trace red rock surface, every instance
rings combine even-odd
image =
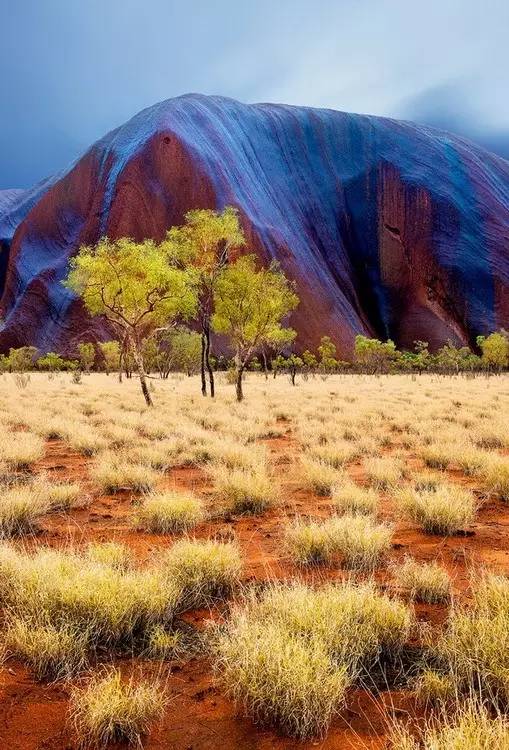
[[[427,127],[379,118],[280,105],[244,105],[229,99],[191,95],[156,104],[98,142],[70,169],[28,191],[0,192],[0,239],[3,251],[0,266],[1,311],[5,324],[0,334],[0,349],[27,344],[72,354],[77,341],[104,336],[102,322],[89,320],[81,306],[61,285],[69,258],[82,243],[94,243],[101,235],[163,238],[166,228],[181,221],[189,208],[238,206],[250,246],[262,259],[278,258],[287,274],[297,282],[301,303],[293,318],[301,347],[315,346],[321,335],[330,335],[347,357],[356,333],[394,338],[399,345],[410,346],[415,339],[426,339],[435,347],[447,340],[473,342],[477,335],[509,324],[509,163],[459,138]]]

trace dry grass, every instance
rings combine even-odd
[[[343,472],[325,461],[308,457],[305,454],[301,459],[301,473],[304,483],[304,485],[319,495],[324,496],[329,496],[333,493],[333,488],[340,483],[343,476]]]
[[[373,489],[361,487],[353,482],[346,479],[338,485],[333,487],[331,499],[334,509],[339,513],[356,514],[354,513],[367,514],[372,514],[376,513],[379,502],[378,494]]]
[[[202,501],[191,493],[186,493],[174,491],[166,491],[150,494],[143,498],[142,502],[135,514],[133,520],[136,527],[141,530],[152,533],[167,533],[189,531],[204,520],[206,516]]]
[[[159,685],[147,681],[123,680],[119,671],[111,668],[91,677],[85,687],[74,689],[71,698],[71,718],[76,731],[80,746],[102,748],[110,742],[123,741],[140,746],[143,735],[147,733],[150,726],[161,714],[167,701],[164,691]]]
[[[30,470],[34,463],[41,459],[44,454],[44,441],[38,436],[28,432],[11,433],[2,443],[0,451],[0,458],[10,469],[25,471]]]
[[[50,510],[49,503],[44,501],[40,493],[29,485],[18,485],[6,490],[2,494],[0,509],[0,537],[5,538],[35,533],[37,529],[40,518]]]
[[[509,750],[509,725],[506,718],[500,714],[493,717],[488,713],[483,705],[474,702],[458,706],[458,710],[452,714],[444,712],[440,720],[435,719],[429,722],[419,736],[411,732],[407,726],[394,727],[389,746],[390,750]]]
[[[262,464],[249,469],[230,469],[226,466],[218,466],[211,471],[214,481],[214,487],[220,509],[226,512],[238,514],[251,513],[256,514],[276,505],[279,499],[278,487],[274,480],[267,471],[266,467]]]
[[[105,492],[114,493],[121,490],[128,489],[140,492],[147,492],[153,489],[158,478],[158,472],[145,465],[132,463],[120,454],[107,453],[99,457],[96,462],[91,474]]]
[[[408,591],[409,595],[419,601],[429,603],[440,603],[448,600],[451,593],[451,581],[448,572],[436,562],[426,563],[420,563],[408,556],[402,564],[394,565],[393,574],[396,582],[399,586]]]
[[[175,543],[165,556],[163,562],[167,577],[182,591],[183,598],[187,606],[198,606],[209,603],[216,598],[226,595],[238,584],[242,566],[242,561],[240,551],[236,545],[228,542],[224,543],[211,540],[206,541],[189,539],[184,539]]]
[[[401,461],[392,457],[388,457],[378,458],[375,457],[365,460],[364,465],[367,481],[373,488],[381,490],[388,490],[394,488],[401,480],[403,476],[403,467]]]
[[[268,589],[259,599],[252,596],[235,609],[227,626],[219,631],[216,650],[216,668],[227,691],[257,723],[275,725],[291,736],[301,739],[323,735],[334,715],[341,707],[349,684],[356,679],[361,667],[370,663],[385,649],[395,649],[406,639],[412,616],[403,605],[380,595],[370,585],[354,586],[350,584],[330,586],[314,591],[301,584],[280,585]]]
[[[477,508],[475,498],[471,492],[455,485],[443,483],[434,487],[421,489],[404,488],[396,496],[396,502],[400,512],[406,517],[420,525],[426,533],[445,535],[453,534],[467,527],[474,521]]]

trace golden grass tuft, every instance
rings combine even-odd
[[[455,485],[443,483],[430,489],[421,489],[403,488],[396,496],[396,503],[399,510],[404,516],[420,525],[426,533],[445,535],[453,534],[465,528],[474,521],[477,508],[475,498],[471,492]]]
[[[97,459],[91,474],[105,492],[112,493],[125,489],[129,489],[140,492],[147,492],[153,489],[159,475],[156,471],[145,465],[130,462],[120,454],[111,454],[104,454]]]
[[[226,595],[238,584],[242,567],[242,561],[239,549],[234,543],[205,540],[184,539],[175,543],[167,552],[163,560],[163,566],[169,579],[181,590],[183,599],[188,607],[206,605],[217,598]]]
[[[230,469],[226,466],[220,465],[211,470],[214,481],[214,486],[220,507],[226,512],[240,514],[251,513],[256,514],[276,505],[279,499],[278,488],[274,479],[268,473],[263,465],[258,465],[250,469]]]
[[[379,502],[378,494],[373,489],[361,487],[353,482],[346,479],[332,488],[331,501],[335,510],[340,513],[355,514],[372,514],[376,513]]]
[[[141,530],[153,533],[166,533],[187,531],[204,521],[206,515],[202,501],[191,493],[172,491],[163,491],[150,494],[144,497],[141,504],[136,511],[133,520],[136,527]]]
[[[92,676],[84,687],[74,688],[71,697],[71,719],[76,731],[80,746],[102,748],[110,742],[119,741],[126,741],[131,744],[141,745],[141,739],[148,731],[152,722],[160,716],[167,702],[164,690],[157,684],[147,681],[123,680],[118,669],[110,668]]]
[[[29,432],[17,432],[15,433],[9,433],[8,439],[5,439],[0,450],[0,460],[4,461],[12,470],[28,471],[34,463],[41,459],[44,453],[44,442],[40,437]]]
[[[451,590],[451,580],[446,570],[435,561],[428,563],[420,563],[408,556],[403,563],[393,566],[393,574],[397,584],[408,592],[412,598],[425,603],[438,603],[446,601],[450,598]]]

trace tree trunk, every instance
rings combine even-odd
[[[242,385],[243,371],[244,369],[242,365],[237,365],[236,372],[237,372],[236,387],[236,397],[238,402],[241,402],[243,399],[243,390]]]
[[[202,331],[201,340],[201,391],[203,396],[207,396],[207,387],[205,373],[205,354],[206,346],[205,331]]]
[[[263,348],[261,353],[262,355],[263,368],[266,381],[268,378],[268,372],[266,354]]]
[[[205,330],[205,363],[207,371],[209,376],[210,392],[210,396],[214,399],[215,393],[214,374],[210,362],[210,328],[207,326]]]
[[[291,376],[291,380],[292,386],[296,386],[295,385],[296,369],[292,368],[290,372]]]
[[[145,369],[144,368],[143,357],[136,342],[133,342],[133,355],[136,365],[140,381],[141,389],[146,402],[147,406],[153,406],[152,400],[147,384]]]

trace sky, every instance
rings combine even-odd
[[[27,187],[65,167],[101,136],[154,102],[191,92],[229,96],[245,102],[282,102],[408,119],[446,129],[469,138],[509,160],[509,0],[239,0],[0,0],[0,189]]]

